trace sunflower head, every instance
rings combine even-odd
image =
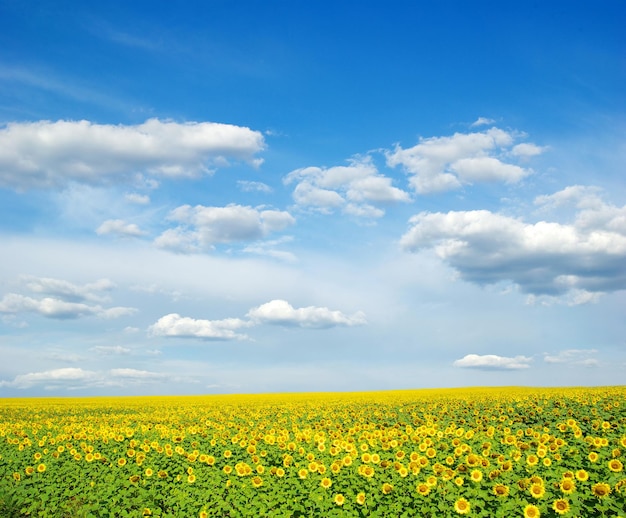
[[[454,509],[456,513],[463,515],[463,514],[467,514],[470,512],[471,506],[469,501],[468,501],[464,498],[460,498],[455,502],[454,507]]]

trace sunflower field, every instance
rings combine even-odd
[[[86,517],[446,517],[626,517],[626,387],[557,389],[485,388],[357,393],[317,393],[229,396],[107,398],[3,399],[0,408],[0,517]]]

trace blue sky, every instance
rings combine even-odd
[[[326,2],[22,2],[0,1],[0,396],[123,394],[162,394],[391,389],[480,385],[622,385],[626,377],[626,135],[624,2],[549,2]]]

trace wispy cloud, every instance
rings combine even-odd
[[[532,362],[532,358],[524,356],[507,357],[490,354],[486,355],[468,354],[462,358],[454,361],[453,366],[463,368],[490,370],[511,370],[526,369],[530,367],[530,362]]]

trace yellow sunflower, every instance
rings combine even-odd
[[[609,484],[605,483],[597,483],[592,486],[592,491],[595,496],[602,498],[608,496],[611,492],[611,488]]]
[[[455,502],[454,507],[455,512],[459,514],[467,514],[470,512],[471,506],[469,501],[468,501],[464,498],[460,498]]]
[[[345,497],[341,494],[336,494],[334,498],[334,502],[336,505],[341,506],[345,503]]]
[[[552,507],[557,514],[565,514],[570,510],[570,506],[568,501],[564,499],[558,499],[553,502],[553,503]]]
[[[493,492],[496,496],[501,497],[505,497],[509,495],[509,487],[503,484],[496,484],[493,488]]]
[[[545,489],[543,485],[539,484],[532,484],[529,489],[531,496],[535,498],[539,498],[543,497],[545,493]]]
[[[539,508],[537,506],[530,504],[528,504],[524,509],[524,518],[539,518],[541,515]]]

